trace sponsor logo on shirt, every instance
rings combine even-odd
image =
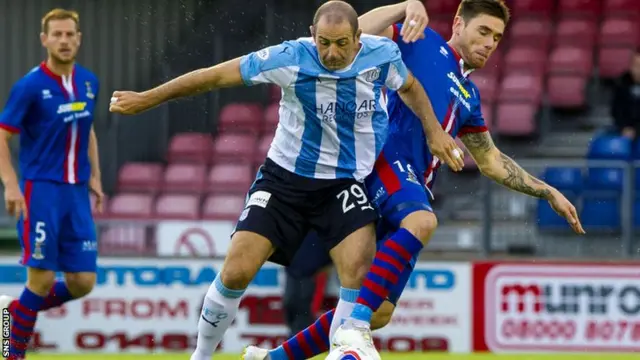
[[[74,112],[80,112],[84,111],[88,103],[84,102],[71,102],[73,103],[68,103],[59,105],[57,112],[57,114],[62,114]]]
[[[464,96],[465,99],[469,99],[470,98],[470,94],[469,93],[462,85],[457,77],[453,72],[449,72],[448,75],[448,76],[454,83],[458,89],[460,93]]]

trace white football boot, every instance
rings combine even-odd
[[[269,350],[256,347],[257,346],[247,346],[243,351],[241,359],[244,360],[268,360],[270,359],[269,354]]]
[[[350,346],[359,347],[368,353],[372,360],[381,360],[380,354],[377,351],[373,342],[370,326],[365,323],[361,324],[347,319],[336,331],[331,341],[332,349],[343,346]]]

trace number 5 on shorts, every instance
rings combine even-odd
[[[361,210],[368,209],[366,208],[373,209],[369,203],[366,195],[360,186],[353,184],[349,190],[345,189],[338,193],[336,197],[342,201],[342,210],[344,214],[356,207],[356,203],[361,206]],[[350,199],[355,196],[355,203]]]
[[[42,221],[38,221],[37,223],[36,221],[35,231],[36,235],[35,240],[38,243],[43,243],[46,239],[46,233],[45,228],[46,224]]]

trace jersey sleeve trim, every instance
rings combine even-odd
[[[0,124],[0,128],[5,130],[11,133],[15,134],[20,133],[20,129],[16,127],[7,124],[1,123]]]
[[[400,25],[398,24],[394,24],[393,26],[392,24],[393,30],[393,34],[392,39],[394,42],[398,42],[400,35]]]
[[[487,126],[481,125],[476,126],[472,125],[467,125],[463,127],[459,130],[458,134],[460,137],[466,135],[466,134],[475,133],[487,132],[488,130]]]

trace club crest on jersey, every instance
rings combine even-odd
[[[86,83],[85,81],[86,89],[86,97],[93,100],[95,98],[95,94],[94,94],[92,89],[91,84],[88,80]]]
[[[52,97],[51,91],[49,89],[45,89],[43,90],[42,91],[42,99],[51,99]]]
[[[261,50],[260,50],[256,53],[257,57],[264,61],[268,59],[270,55],[270,48],[265,48]]]
[[[379,79],[380,75],[381,72],[379,68],[374,68],[364,73],[364,77],[367,82],[371,82],[371,83]]]

